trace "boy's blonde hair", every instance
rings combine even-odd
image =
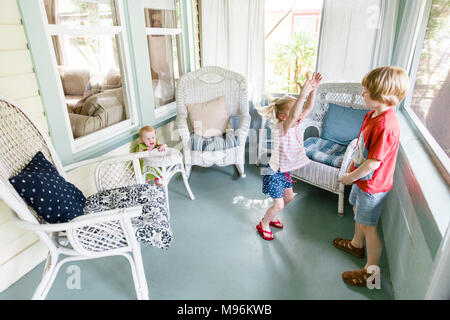
[[[267,119],[269,122],[274,123],[280,120],[280,115],[283,114],[287,117],[290,109],[292,105],[296,100],[293,96],[286,95],[280,98],[269,98],[270,103],[268,107],[260,108],[256,108],[257,112],[263,117]]]
[[[371,99],[376,100],[391,106],[398,105],[405,97],[409,88],[409,78],[405,70],[399,67],[385,66],[373,70],[366,74],[362,80],[362,84],[369,92]]]
[[[146,126],[142,127],[139,131],[139,138],[142,143],[142,136],[144,132],[152,132],[152,131],[156,133],[155,129],[153,127],[149,126]]]

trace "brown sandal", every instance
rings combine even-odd
[[[357,248],[355,247],[351,244],[351,240],[346,240],[341,238],[337,238],[333,240],[333,245],[337,248],[347,252],[355,256],[360,258],[364,258],[365,254],[364,253],[364,246],[361,248]]]
[[[367,279],[372,275],[368,273],[366,269],[362,269],[360,270],[347,271],[343,273],[342,274],[342,278],[345,283],[351,285],[361,287],[367,286]]]

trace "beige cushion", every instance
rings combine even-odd
[[[76,105],[82,98],[83,100],[83,96],[73,95],[66,95],[65,97],[65,101],[68,108],[70,109],[76,107]]]
[[[126,119],[126,115],[123,96],[123,91],[121,87],[117,89],[107,90],[103,92],[86,98],[84,103],[80,110],[79,114],[69,113],[69,116],[72,128],[74,138],[80,137],[124,120]]]
[[[73,95],[82,96],[84,93],[87,84],[90,78],[90,74],[89,70],[82,69],[78,70],[77,68],[73,70],[64,70],[62,73],[62,83],[65,96],[66,95]]]
[[[111,88],[109,89],[120,87],[121,85],[121,75],[119,70],[110,70],[105,76],[102,86],[104,86],[107,88]]]
[[[224,96],[202,103],[186,104],[188,115],[191,125],[194,129],[195,134],[205,137],[220,136],[224,134],[229,122],[229,116],[227,115],[226,102],[225,97]]]

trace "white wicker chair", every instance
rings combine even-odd
[[[317,91],[315,104],[313,109],[309,116],[302,123],[302,131],[304,135],[306,128],[313,127],[317,128],[319,138],[322,133],[322,128],[328,108],[328,103],[333,103],[350,108],[363,109],[367,109],[361,95],[362,91],[362,87],[360,83],[326,83],[320,85]],[[313,161],[308,166],[292,172],[293,176],[301,180],[334,193],[338,194],[338,215],[343,217],[344,211],[344,185],[338,181],[339,177],[347,171],[357,147],[357,139],[354,139],[347,147],[340,169],[319,162]]]
[[[178,130],[182,140],[184,157],[187,176],[189,176],[193,165],[208,167],[214,165],[224,166],[231,165],[235,165],[242,178],[245,178],[244,168],[245,156],[245,146],[251,119],[249,112],[247,93],[247,82],[245,77],[237,73],[215,66],[208,66],[182,76],[178,82],[176,95],[177,111],[177,117],[176,121]],[[217,151],[198,151],[192,150],[191,143],[191,137],[192,129],[188,120],[188,115],[186,107],[186,103],[198,103],[208,101],[221,96],[226,96],[227,113],[230,117],[239,116],[240,120],[239,127],[236,134],[239,136],[239,145],[233,148]]]
[[[306,119],[302,121],[301,128],[304,136],[306,129],[313,127],[316,128],[318,136],[321,137],[323,124],[328,108],[328,103],[333,103],[350,108],[367,109],[361,95],[362,91],[362,87],[360,83],[325,83],[320,85],[317,91],[315,104],[312,111]],[[292,171],[292,176],[305,182],[332,192],[338,194],[338,215],[342,216],[344,212],[344,185],[338,181],[338,178],[347,171],[357,147],[357,139],[355,139],[347,146],[342,163],[340,168],[333,167],[319,162],[313,161],[307,166],[300,169]],[[266,143],[272,140],[266,140],[264,126],[266,121],[263,121],[259,136],[258,155],[258,163],[260,163],[263,155],[271,151],[266,148]]]
[[[40,239],[49,249],[49,253],[42,278],[32,298],[37,299],[44,299],[49,291],[60,268],[65,262],[97,258],[115,255],[122,255],[129,261],[131,268],[136,292],[138,299],[148,299],[148,289],[142,261],[140,246],[135,237],[131,222],[131,218],[141,214],[142,206],[100,212],[80,216],[66,223],[49,224],[42,220],[24,201],[9,182],[9,178],[17,174],[32,158],[40,150],[55,167],[61,176],[66,177],[65,171],[71,170],[86,164],[91,164],[99,161],[95,174],[98,191],[124,186],[143,183],[140,171],[139,158],[149,155],[145,153],[137,153],[113,158],[88,160],[63,168],[54,149],[46,137],[27,115],[12,102],[0,95],[0,197],[18,215],[17,222],[21,227],[36,232]],[[114,235],[115,241],[109,239],[103,243],[97,237],[95,245],[91,243],[95,232],[99,229]],[[59,238],[60,232],[65,232],[67,239]],[[60,254],[67,256],[59,261]]]

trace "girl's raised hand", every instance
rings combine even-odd
[[[305,96],[305,97],[312,91],[316,90],[319,84],[322,79],[322,77],[320,73],[315,73],[310,77],[308,72],[306,75],[306,79],[303,85],[302,86],[299,82],[298,84],[301,90],[301,95]]]
[[[315,73],[311,79],[312,84],[313,88],[313,90],[316,90],[318,87],[322,79],[322,76],[320,72],[316,73]]]

